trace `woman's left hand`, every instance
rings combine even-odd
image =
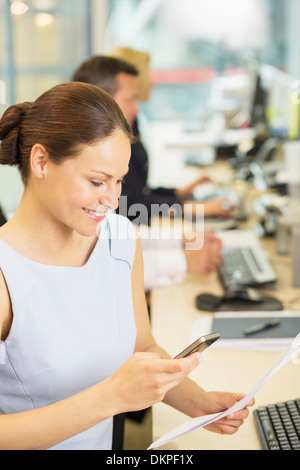
[[[208,414],[220,412],[230,408],[242,399],[246,395],[237,393],[223,392],[206,392],[205,402],[201,404],[201,414]],[[205,429],[222,434],[233,434],[237,432],[244,421],[248,417],[249,413],[248,407],[254,405],[254,399],[252,399],[245,408],[221,419],[205,427]]]

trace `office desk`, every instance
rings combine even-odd
[[[156,341],[173,356],[189,345],[192,327],[200,315],[208,316],[212,314],[197,310],[194,303],[196,295],[202,292],[212,292],[217,295],[222,293],[222,289],[216,274],[208,276],[188,276],[183,284],[153,289],[151,295],[151,315],[153,331]],[[198,368],[189,376],[207,390],[218,390],[239,392],[247,394],[255,383],[279,355],[280,351],[235,350],[210,348],[203,355],[203,360]],[[199,449],[215,450],[222,449],[249,450],[260,449],[260,443],[258,439],[251,410],[250,415],[237,434],[230,436],[224,436],[209,432],[203,429],[198,429],[167,444],[161,448],[182,450]],[[300,397],[300,357],[297,365],[290,362],[276,373],[257,394],[255,407],[284,400]],[[275,296],[283,302],[285,309],[300,310],[300,289],[291,288],[291,261],[288,256],[283,257],[275,254],[275,239],[264,239],[263,243],[277,273],[279,279],[275,291],[262,291],[266,294]],[[161,403],[153,406],[153,436],[154,440],[186,421],[188,417]]]
[[[195,298],[197,294],[207,292],[221,295],[223,291],[216,274],[208,276],[188,276],[184,283],[154,289],[150,295],[152,328],[156,341],[173,356],[185,348],[190,342],[191,331],[196,320],[201,316],[208,316],[212,314],[195,309]],[[210,348],[203,355],[203,361],[190,376],[206,390],[219,390],[247,393],[281,352],[269,351],[216,349]],[[231,185],[233,172],[225,162],[219,161],[214,165],[202,169],[184,166],[184,148],[179,148],[178,141],[182,133],[177,125],[159,122],[151,128],[149,135],[150,184],[154,186],[166,186],[177,187],[184,186],[203,174],[208,174],[218,183]],[[259,449],[260,445],[257,435],[251,410],[250,416],[236,435],[225,436],[198,429],[171,442],[164,447],[168,449]],[[274,239],[262,239],[262,243],[279,279],[276,290],[263,291],[264,294],[274,296],[281,300],[285,310],[300,310],[300,289],[292,289],[291,257],[276,254]],[[284,368],[280,369],[258,393],[255,407],[275,402],[300,397],[300,364],[288,363]],[[158,404],[153,407],[153,436],[154,440],[186,421],[188,417],[163,404]],[[253,188],[246,207],[252,215],[252,199],[260,195]],[[255,221],[251,220],[244,228],[252,227]],[[195,143],[192,138],[188,136],[189,141]],[[248,134],[245,138],[251,138]]]

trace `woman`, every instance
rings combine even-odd
[[[98,88],[84,83],[70,83],[57,86],[45,93],[33,103],[24,103],[10,107],[0,120],[1,164],[18,165],[25,187],[21,202],[15,214],[0,230],[0,329],[2,362],[0,369],[0,449],[110,449],[112,437],[112,416],[127,411],[142,409],[163,400],[191,416],[223,410],[242,398],[239,394],[207,392],[185,377],[200,363],[197,355],[173,361],[156,344],[151,334],[144,294],[140,243],[136,239],[131,223],[123,217],[108,213],[117,208],[123,178],[127,171],[130,157],[131,129],[114,100]],[[211,426],[215,432],[234,433],[248,414],[246,409]]]

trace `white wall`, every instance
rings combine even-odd
[[[2,206],[4,213],[8,216],[15,211],[18,205],[23,192],[23,184],[20,177],[18,170],[16,168],[7,166],[0,166],[0,205]]]
[[[92,0],[92,23],[93,33],[92,42],[93,54],[97,55],[98,54],[105,54],[105,33],[107,25],[108,11],[108,0]]]
[[[286,19],[288,25],[287,30],[288,37],[287,38],[287,70],[289,74],[297,80],[300,80],[300,30],[299,26],[300,10],[300,4],[299,0],[286,0],[286,10],[287,14]]]

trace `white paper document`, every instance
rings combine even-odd
[[[191,419],[166,434],[151,444],[148,450],[159,447],[183,435],[196,429],[207,425],[226,416],[244,408],[257,393],[260,389],[270,378],[277,371],[298,354],[300,353],[300,332],[295,339],[291,342],[289,346],[279,357],[255,384],[247,395],[239,402],[230,408],[222,412],[199,417]]]

